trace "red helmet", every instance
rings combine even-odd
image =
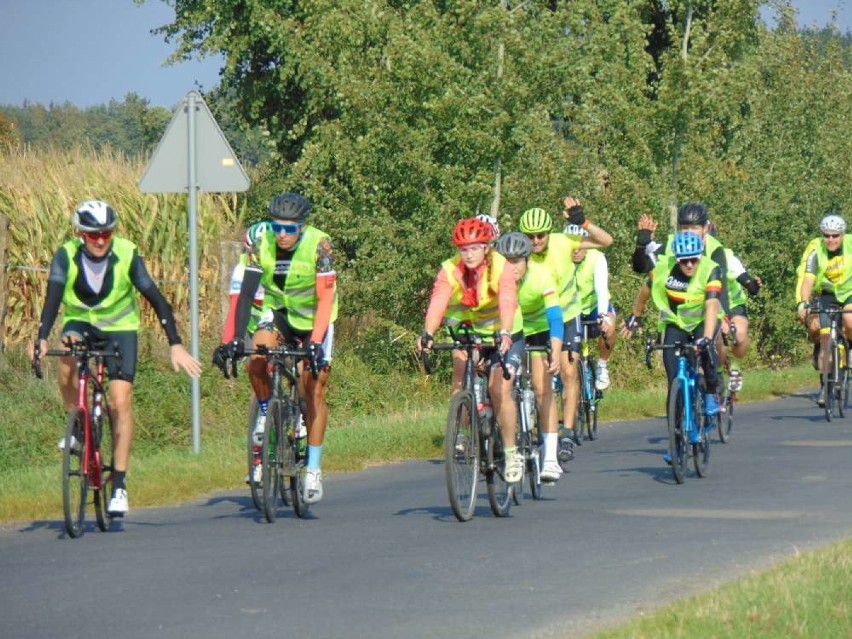
[[[494,237],[494,231],[490,224],[488,224],[474,217],[464,219],[458,222],[453,231],[452,238],[454,245],[458,247],[471,244],[488,244]]]

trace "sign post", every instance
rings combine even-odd
[[[140,191],[147,193],[188,193],[189,262],[190,266],[191,354],[199,360],[198,260],[197,237],[197,191],[214,192],[241,192],[248,189],[250,181],[200,94],[190,90],[177,107],[165,133],[158,144],[139,184]],[[195,377],[191,380],[193,453],[200,454],[200,381]]]

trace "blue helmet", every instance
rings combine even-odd
[[[672,249],[676,259],[695,257],[702,255],[704,249],[702,237],[694,231],[687,231],[685,232],[678,232],[675,236]]]

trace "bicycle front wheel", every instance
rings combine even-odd
[[[824,406],[824,410],[827,421],[831,421],[833,413],[833,406],[835,399],[835,393],[836,377],[835,375],[837,346],[835,340],[829,338],[827,349],[824,355],[822,381],[825,401]]]
[[[506,482],[501,470],[504,466],[505,460],[504,447],[499,429],[495,423],[491,429],[492,433],[490,437],[486,439],[487,445],[486,453],[487,457],[486,484],[489,501],[493,514],[498,517],[503,517],[507,516],[510,508],[513,485]],[[523,479],[515,487],[522,491]]]
[[[278,505],[280,475],[280,461],[282,457],[282,408],[280,400],[276,397],[269,402],[262,447],[262,502],[264,515],[269,524],[275,521]]]
[[[112,527],[113,517],[108,513],[107,506],[112,494],[113,484],[113,449],[112,422],[107,409],[104,405],[104,414],[100,417],[93,420],[93,438],[96,443],[95,450],[95,458],[99,467],[100,479],[100,487],[94,490],[94,502],[97,525],[100,530],[106,532]]]
[[[249,407],[248,415],[247,436],[247,459],[248,481],[252,502],[257,510],[263,510],[263,501],[262,484],[255,481],[255,470],[257,465],[262,463],[262,454],[261,449],[254,441],[254,434],[255,426],[259,413],[259,406],[256,397],[252,397]]]
[[[722,396],[721,409],[715,418],[719,438],[721,443],[729,443],[733,424],[734,397],[732,392],[727,387]],[[727,379],[722,381],[726,383]]]
[[[680,379],[676,378],[672,380],[669,392],[667,414],[669,441],[669,450],[671,461],[673,477],[678,484],[682,484],[685,479],[687,460],[687,444],[684,431],[685,415],[684,390],[683,385]]]
[[[527,439],[529,447],[526,453],[526,468],[531,494],[534,500],[541,499],[542,494],[541,473],[541,428],[539,407],[537,400],[533,400],[532,421],[528,426]]]
[[[85,445],[85,416],[82,410],[76,409],[68,413],[65,435],[65,444],[63,454],[63,470],[62,483],[65,526],[67,532],[70,537],[75,538],[82,536],[84,532],[84,522],[88,488],[88,477],[83,471],[84,461],[89,452]]]
[[[454,514],[459,521],[468,521],[474,515],[477,483],[480,462],[478,433],[476,421],[475,406],[472,392],[467,389],[456,394],[451,400],[447,422],[444,445],[446,482],[450,504]]]

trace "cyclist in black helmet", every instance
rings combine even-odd
[[[328,420],[326,393],[333,352],[334,324],[338,314],[337,286],[332,243],[327,234],[305,222],[311,211],[310,202],[299,193],[286,193],[273,197],[268,207],[269,219],[265,230],[257,236],[248,248],[246,266],[236,311],[234,339],[218,348],[213,361],[221,361],[239,357],[245,349],[243,340],[250,318],[252,302],[259,285],[263,286],[264,296],[261,314],[253,338],[253,346],[276,347],[280,338],[285,342],[303,345],[313,352],[319,367],[319,376],[303,375],[308,443],[307,461],[303,479],[303,497],[307,503],[315,503],[323,497],[321,459],[324,436]],[[259,402],[259,431],[265,427],[267,405],[271,394],[271,383],[265,358],[256,355],[251,358],[248,365],[250,380]]]

